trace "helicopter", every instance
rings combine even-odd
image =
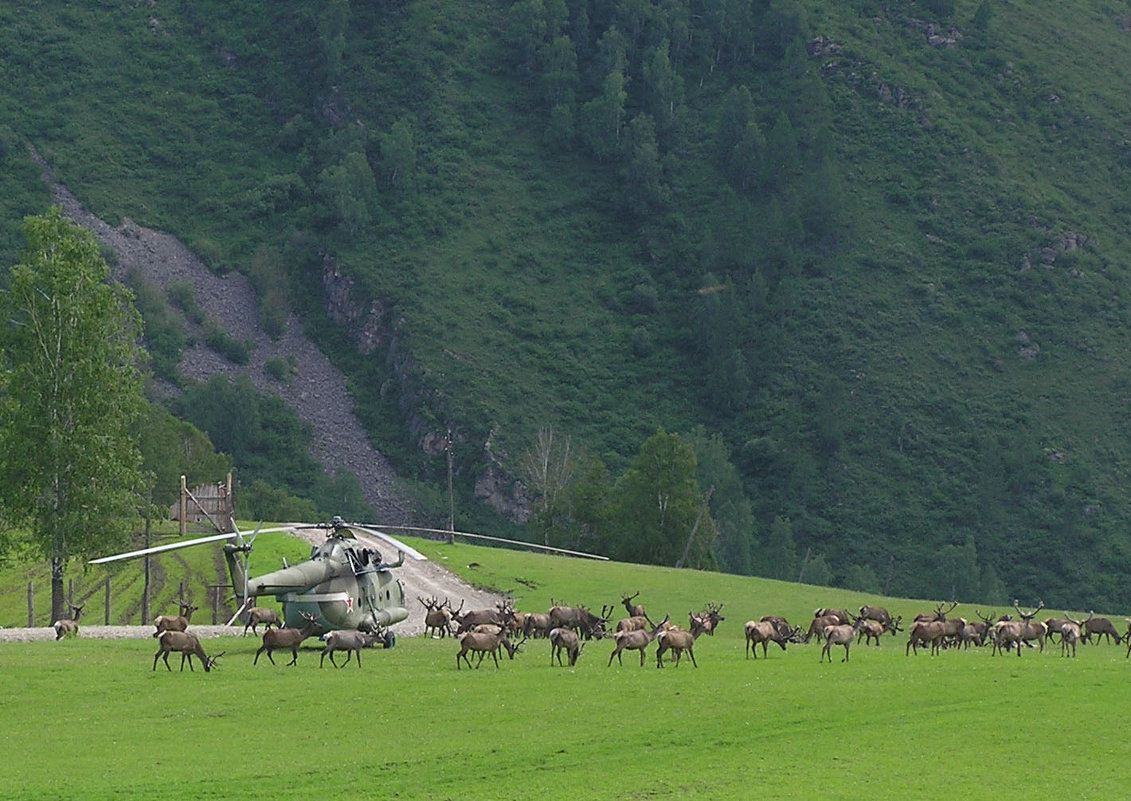
[[[223,551],[240,606],[229,625],[261,595],[275,595],[282,605],[287,627],[302,628],[311,615],[323,632],[338,629],[352,629],[382,634],[385,647],[393,647],[396,638],[387,628],[408,617],[403,584],[391,571],[403,565],[406,556],[415,560],[427,560],[418,551],[374,527],[346,522],[338,515],[327,522],[310,525],[292,525],[256,530],[246,538],[231,519],[231,532],[123,553],[91,560],[89,564],[101,564],[208,543],[226,541]],[[286,531],[294,533],[311,528],[327,530],[326,539],[313,547],[308,561],[255,577],[249,576],[248,561],[254,540],[259,534]],[[385,563],[375,541],[391,546],[398,552],[397,562]]]

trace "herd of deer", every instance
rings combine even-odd
[[[668,614],[658,623],[652,622],[642,605],[633,603],[639,592],[623,595],[621,601],[628,615],[616,624],[615,631],[607,631],[616,605],[604,605],[599,616],[586,607],[555,604],[547,613],[527,613],[517,611],[509,599],[499,602],[494,609],[463,611],[463,603],[455,609],[448,599],[441,601],[435,597],[418,599],[425,608],[425,635],[442,639],[449,636],[459,639],[460,649],[456,657],[457,670],[463,662],[471,668],[470,653],[478,654],[477,669],[489,653],[498,667],[498,654],[504,647],[512,660],[526,640],[544,638],[551,644],[550,663],[563,666],[563,653],[570,666],[574,666],[587,642],[611,637],[615,644],[607,664],[611,665],[614,656],[621,665],[624,650],[640,651],[640,665],[644,665],[648,646],[657,641],[657,667],[664,667],[664,653],[671,653],[670,659],[677,667],[685,651],[695,667],[694,643],[701,634],[712,634],[722,619],[721,604],[710,603],[699,613],[689,612],[689,629],[673,625]],[[521,635],[522,639],[515,643],[511,638]]]
[[[720,604],[710,603],[699,613],[689,612],[689,628],[675,626],[668,615],[655,624],[641,605],[633,603],[639,592],[620,599],[627,615],[607,631],[616,605],[604,605],[599,616],[584,606],[553,605],[547,613],[522,613],[507,598],[492,609],[463,611],[463,602],[456,610],[448,600],[417,598],[425,608],[425,635],[434,638],[456,637],[460,645],[455,665],[472,667],[470,654],[477,655],[476,669],[489,654],[498,669],[500,651],[505,649],[512,660],[526,640],[544,638],[551,644],[550,664],[575,666],[587,642],[610,637],[615,645],[606,666],[616,659],[621,665],[623,651],[639,651],[641,667],[651,644],[657,641],[656,662],[662,669],[666,652],[677,667],[685,651],[695,668],[694,643],[701,634],[712,634],[723,618]],[[924,646],[933,655],[944,649],[991,645],[993,656],[1013,649],[1019,657],[1026,646],[1044,650],[1045,641],[1059,635],[1062,655],[1075,657],[1077,644],[1104,641],[1128,644],[1127,657],[1131,659],[1131,619],[1122,635],[1109,618],[1089,614],[1088,619],[1075,620],[1066,612],[1063,618],[1034,619],[1044,603],[1026,613],[1015,599],[1013,607],[1018,617],[977,613],[977,622],[950,616],[958,603],[938,604],[932,612],[917,615],[911,625],[905,652],[908,656]],[[857,616],[844,609],[818,608],[805,634],[782,616],[769,615],[745,623],[746,657],[756,659],[759,644],[766,659],[770,642],[785,650],[788,643],[810,643],[815,636],[823,645],[819,661],[832,660],[831,647],[842,646],[846,663],[852,643],[879,644],[883,634],[903,632],[902,616],[893,618],[883,607],[862,606]],[[193,613],[199,608],[181,599],[179,616],[159,616],[154,620],[159,648],[153,659],[153,671],[160,658],[171,672],[169,653],[181,653],[181,671],[186,660],[193,671],[192,656],[197,656],[208,673],[223,653],[208,657],[197,636],[187,630]],[[263,624],[262,645],[255,654],[253,666],[264,652],[273,665],[273,650],[289,650],[296,665],[300,643],[320,631],[314,617],[306,614],[302,628],[286,628],[274,609],[249,608],[243,635]],[[359,668],[362,649],[377,643],[381,634],[356,631],[331,631],[325,637],[319,667],[328,654],[334,667],[344,667],[356,653]],[[82,605],[71,605],[71,616],[53,623],[57,639],[77,634]],[[333,654],[345,650],[346,660],[339,666]]]

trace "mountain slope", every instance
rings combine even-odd
[[[902,594],[984,598],[1041,597],[1051,605],[1123,607],[1129,441],[1124,429],[1128,262],[1128,14],[1103,2],[810,2],[693,3],[495,2],[422,2],[234,7],[204,1],[148,10],[73,3],[59,16],[12,8],[3,13],[6,206],[16,218],[45,200],[27,185],[22,145],[32,142],[81,201],[113,227],[122,216],[179,236],[216,270],[249,269],[266,249],[275,249],[309,330],[351,375],[350,389],[367,428],[406,474],[443,485],[447,466],[437,442],[454,429],[458,480],[469,494],[490,465],[506,480],[541,427],[552,425],[603,458],[615,475],[656,428],[722,436],[754,521],[740,533],[753,557],[727,566]],[[356,317],[345,332],[323,324],[327,273],[349,278]],[[726,515],[720,491],[711,511]]]

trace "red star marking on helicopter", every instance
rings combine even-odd
[[[347,597],[347,609],[352,612],[353,610],[353,598],[351,597]]]

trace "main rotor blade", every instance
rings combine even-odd
[[[408,545],[386,533],[378,529],[358,524],[350,523],[347,527],[356,529],[382,541],[415,560],[422,561],[427,561],[427,557]]]
[[[234,539],[238,536],[235,532],[221,534],[162,545],[90,560],[88,564],[100,564],[139,557],[144,555],[169,551],[206,543]]]

